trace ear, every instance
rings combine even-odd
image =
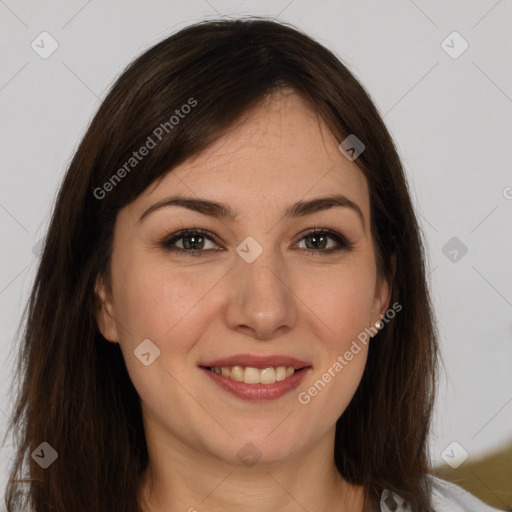
[[[106,340],[114,343],[118,342],[118,334],[116,324],[112,312],[112,303],[111,294],[107,292],[107,288],[105,284],[102,276],[98,276],[95,285],[95,292],[99,302],[99,307],[96,312],[96,318],[99,330]]]
[[[373,310],[373,323],[385,316],[386,311],[388,310],[391,298],[392,284],[396,270],[396,258],[393,254],[391,259],[392,275],[389,281],[385,276],[379,276],[376,285]]]

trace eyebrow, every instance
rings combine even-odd
[[[215,218],[226,219],[234,221],[238,220],[238,212],[226,204],[204,199],[176,196],[163,199],[154,204],[145,211],[137,221],[139,223],[150,214],[161,208],[171,206],[177,206],[189,209]],[[351,209],[357,214],[360,219],[364,230],[364,216],[359,206],[344,195],[339,194],[326,197],[317,198],[306,201],[300,201],[295,203],[287,208],[284,213],[283,218],[294,218],[301,217],[332,208],[333,207],[343,207]]]

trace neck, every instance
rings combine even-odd
[[[144,475],[140,494],[143,512],[201,512],[205,510],[212,512],[233,512],[241,510],[248,512],[302,512],[306,511],[325,512],[335,510],[363,512],[363,487],[349,484],[341,477],[334,463],[334,427],[308,451],[301,452],[287,461],[265,466],[256,465],[251,467],[229,464],[212,455],[185,445],[174,439],[166,444],[148,445],[149,465]]]

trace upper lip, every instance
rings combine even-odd
[[[311,363],[300,360],[293,357],[282,355],[265,355],[243,354],[239,354],[199,364],[199,366],[208,367],[225,367],[238,366],[251,367],[261,369],[268,367],[277,367],[281,366],[288,367],[292,367],[297,370],[306,367],[311,366]]]

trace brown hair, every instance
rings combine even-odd
[[[58,194],[33,288],[22,319],[26,321],[17,367],[20,383],[10,427],[16,435],[17,453],[10,476],[6,499],[9,512],[21,501],[17,487],[25,482],[24,497],[35,512],[139,511],[138,494],[142,474],[148,463],[139,397],[129,377],[119,345],[106,342],[97,328],[96,313],[100,305],[93,288],[99,275],[108,277],[114,225],[118,211],[178,164],[205,149],[262,99],[283,87],[294,90],[317,112],[340,141],[353,133],[365,144],[365,151],[355,160],[367,179],[370,197],[372,234],[375,243],[378,272],[392,283],[391,303],[399,303],[403,309],[370,343],[367,363],[360,385],[346,410],[337,421],[334,459],[339,472],[349,482],[365,486],[366,504],[377,508],[384,488],[401,495],[415,511],[429,511],[429,494],[427,440],[437,380],[437,334],[425,274],[423,243],[400,160],[388,130],[365,89],[333,53],[291,25],[255,17],[244,19],[203,21],[182,30],[153,46],[130,64],[110,90],[91,123],[70,164]],[[58,451],[58,460],[45,470],[29,456],[44,440]],[[154,138],[156,128],[166,126],[165,134],[143,159],[127,168],[134,151]],[[174,125],[170,120],[185,103],[194,107]],[[27,458],[27,474],[20,473]]]

